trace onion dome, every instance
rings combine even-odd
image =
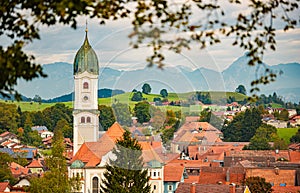
[[[80,160],[76,160],[71,164],[70,168],[73,169],[78,169],[83,168],[85,164]]]
[[[80,49],[78,51],[75,57],[74,62],[74,75],[79,74],[80,74],[86,71],[89,73],[98,75],[99,73],[98,59],[96,54],[89,43],[87,35],[87,28],[86,30],[86,34],[84,42]]]

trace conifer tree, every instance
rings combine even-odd
[[[143,169],[143,158],[141,157],[142,153],[142,149],[135,138],[131,138],[129,130],[123,133],[123,138],[117,141],[116,146],[112,152],[115,157],[109,159],[109,162],[106,166],[106,171],[100,187],[102,192],[109,193],[116,193],[114,192],[123,193],[150,193],[151,188],[148,182],[149,178],[147,174],[148,173],[147,169]]]

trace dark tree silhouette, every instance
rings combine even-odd
[[[255,85],[268,83],[275,80],[277,75],[263,64],[263,57],[266,51],[276,50],[276,37],[277,31],[273,23],[281,23],[282,29],[286,31],[295,28],[298,24],[299,17],[297,13],[299,6],[299,2],[295,0],[287,1],[283,0],[249,1],[247,5],[250,11],[241,10],[234,18],[235,22],[226,19],[226,5],[220,1],[182,1],[175,4],[171,1],[158,1],[154,0],[134,2],[128,0],[122,1],[73,0],[65,1],[30,0],[31,1],[2,0],[0,6],[2,13],[0,17],[0,36],[11,39],[11,44],[6,47],[0,46],[0,94],[7,95],[13,92],[18,79],[22,78],[28,81],[40,76],[45,77],[41,65],[35,63],[33,55],[27,55],[24,51],[24,46],[40,38],[39,31],[42,25],[51,26],[59,23],[76,28],[79,16],[87,16],[91,18],[98,18],[101,25],[110,20],[119,20],[123,18],[130,18],[133,31],[128,35],[131,40],[130,44],[134,49],[146,44],[152,49],[152,54],[145,57],[149,66],[157,65],[161,69],[165,64],[164,49],[179,53],[184,49],[190,49],[191,44],[196,43],[202,49],[221,42],[222,38],[230,36],[234,38],[232,45],[237,46],[246,51],[250,58],[248,65],[265,68],[264,74],[259,74],[257,79],[252,81],[253,91],[259,90]],[[242,6],[244,2],[239,0],[227,0],[233,6]],[[191,23],[193,17],[202,13],[203,18]],[[174,38],[166,38],[165,33],[175,32]]]

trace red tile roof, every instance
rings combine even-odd
[[[9,182],[0,182],[0,192],[4,192],[5,189],[9,186]]]
[[[273,193],[299,193],[300,189],[300,186],[284,186],[286,187],[278,186],[273,186],[272,189],[273,189]]]
[[[199,179],[198,183],[201,184],[217,184],[219,182],[223,182],[221,183],[225,184],[226,176],[225,168],[217,167],[208,167],[208,169],[212,169],[209,171],[203,171],[203,169],[200,173],[200,177],[197,179]]]
[[[115,141],[118,139],[121,139],[123,135],[123,133],[126,131],[118,124],[120,123],[115,122],[107,131],[105,134],[107,135]]]
[[[115,123],[99,140],[98,142],[85,142],[80,148],[74,156],[70,162],[71,163],[72,163],[76,160],[80,160],[85,163],[86,163],[85,167],[94,167],[98,165],[101,161],[102,157],[112,150],[115,146],[115,141],[116,139],[120,139],[125,131],[121,127],[118,123]],[[142,153],[143,159],[145,163],[150,161],[152,160],[156,160],[162,163],[163,162],[160,158],[158,154],[156,153],[151,145],[151,142],[144,141],[139,143],[143,149]],[[160,144],[155,144],[156,147]]]
[[[29,171],[29,168],[26,168],[14,162],[13,162],[11,163],[10,164],[10,169],[11,171],[13,176],[16,177],[20,176],[21,175],[27,175]]]
[[[199,176],[197,175],[195,176],[189,175],[188,178],[184,179],[184,183],[197,183],[199,179]]]
[[[87,143],[82,144],[80,148],[77,152],[73,157],[70,163],[74,162],[76,160],[80,160],[85,163],[89,166],[95,166],[100,163],[100,158],[95,155],[89,148],[87,144],[89,142],[85,142]],[[98,142],[93,142],[96,143]],[[91,143],[90,141],[89,143]]]
[[[230,193],[230,186],[228,185],[224,185],[214,184],[216,185],[208,184],[195,184],[195,192],[198,193]],[[189,193],[192,191],[190,191],[192,184],[190,183],[180,183],[178,186],[178,187],[175,192],[176,193]],[[239,187],[241,188],[236,188],[236,193],[243,193],[244,189],[243,187]]]
[[[40,161],[39,159],[33,159],[31,163],[28,165],[27,164],[27,168],[42,168],[43,166]]]
[[[163,162],[159,156],[154,150],[152,147],[150,142],[149,142],[139,141],[141,142],[137,142],[141,145],[142,149],[142,156],[145,163],[150,162],[148,161],[156,160],[160,162],[160,163],[164,163]]]
[[[174,135],[175,137],[173,141],[174,142],[184,142],[188,143],[192,142],[199,143],[204,137],[208,144],[212,144],[216,142],[222,141],[219,137],[222,133],[216,128],[207,122],[186,122]]]
[[[205,166],[209,166],[210,163],[208,162],[204,162],[201,160],[187,160],[174,159],[168,163],[178,163],[182,164],[187,168],[199,168],[200,170],[200,167]]]
[[[80,160],[85,163],[86,163],[85,167],[94,167],[100,163],[101,161],[102,156],[103,156],[113,149],[113,148],[115,145],[115,144],[112,138],[111,139],[108,135],[104,134],[99,140],[98,142],[85,142],[80,148],[74,156],[70,162],[71,163],[75,161],[76,160]]]
[[[300,152],[298,151],[289,151],[290,161],[291,162],[296,163],[300,163]]]
[[[295,169],[279,169],[277,173],[274,168],[267,169],[257,168],[248,168],[250,169],[246,169],[246,178],[253,176],[257,176],[265,178],[266,181],[274,184],[274,186],[278,186],[283,183],[284,183],[288,186],[293,186],[295,183],[296,177],[296,173]]]
[[[168,164],[164,166],[164,181],[173,182],[180,182],[182,178],[184,170],[184,166],[179,164]]]

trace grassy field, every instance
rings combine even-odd
[[[128,92],[129,93],[125,93],[111,97],[107,98],[99,98],[98,101],[99,104],[110,106],[114,103],[118,102],[128,104],[132,109],[137,102],[131,101],[132,93]],[[20,107],[23,111],[41,111],[46,108],[54,105],[57,103],[41,103],[41,104],[33,102],[13,102],[9,101],[6,103],[13,103]],[[234,97],[237,101],[241,101],[245,99],[247,96],[238,93],[232,92],[218,92],[212,91],[214,92],[209,92],[212,100],[219,100],[223,98],[228,98],[229,96]],[[168,98],[167,96],[168,101],[181,101],[179,100],[185,101],[192,96],[196,92],[189,92],[185,93],[169,93]],[[182,112],[188,112],[192,111],[199,112],[201,111],[201,107],[199,106],[183,107],[173,106],[169,106],[167,107],[163,106],[159,108],[161,108],[167,110],[171,110],[175,111],[182,110]],[[154,98],[161,97],[159,98],[164,99],[158,94],[143,94],[143,96],[147,101],[152,102]],[[69,107],[73,109],[73,102],[71,101],[69,102],[64,102],[62,103]],[[201,93],[205,94],[208,92],[203,92]]]
[[[35,102],[29,103],[31,102],[17,102],[7,101],[9,102],[4,102],[6,103],[15,104],[16,106],[20,106],[21,110],[24,111],[41,111],[46,108],[52,106],[56,104],[54,103],[42,103],[40,104]]]
[[[277,128],[277,133],[279,137],[284,139],[287,143],[288,145],[290,142],[290,138],[297,133],[298,129],[299,128]]]
[[[272,105],[272,108],[280,108],[284,107],[280,104],[276,103],[272,103],[271,107]]]

